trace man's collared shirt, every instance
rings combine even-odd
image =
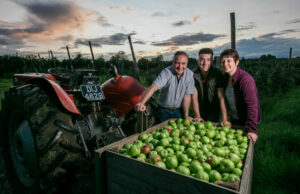
[[[155,84],[160,91],[158,102],[159,105],[163,107],[170,108],[180,108],[182,104],[183,98],[185,94],[193,94],[194,92],[194,82],[193,73],[190,69],[186,68],[183,74],[179,80],[178,78],[173,65],[172,65],[168,67],[162,70],[162,71],[158,76],[153,83],[154,84]]]

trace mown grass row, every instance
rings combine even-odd
[[[255,146],[254,161],[253,182],[252,187],[253,193],[270,193],[274,194],[285,193],[300,193],[300,86],[295,87],[297,88],[291,90],[285,94],[278,94],[272,98],[261,100],[262,116],[262,121],[259,126],[259,138]]]

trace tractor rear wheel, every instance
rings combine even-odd
[[[66,150],[61,144],[63,141],[77,150],[82,149],[76,140],[76,134],[68,131],[56,124],[58,121],[68,126],[73,127],[72,120],[72,115],[60,109],[57,102],[49,97],[45,91],[38,86],[30,84],[12,88],[5,93],[5,97],[2,103],[1,119],[1,134],[5,168],[7,173],[7,177],[15,193],[38,193],[44,190],[51,193],[56,191],[57,181],[63,182],[66,177],[67,171],[65,167],[67,163],[79,163],[86,160],[79,151],[77,152]]]

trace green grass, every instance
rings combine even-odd
[[[12,76],[7,76],[3,77],[0,77],[0,109],[2,104],[2,100],[4,97],[5,90],[6,91],[13,85],[12,82]]]
[[[298,85],[296,88],[291,90],[287,93],[277,95],[272,98],[261,101],[262,115],[262,121],[259,126],[259,138],[255,146],[253,178],[252,189],[253,193],[270,193],[274,194],[285,193],[300,193],[300,88]]]

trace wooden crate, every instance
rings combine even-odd
[[[137,140],[141,133],[139,133],[99,149],[95,151],[96,189],[96,193],[102,194],[105,193],[153,193],[203,193],[207,194],[220,193],[233,193],[250,194],[251,191],[253,160],[253,150],[254,146],[251,140],[250,141],[244,165],[243,174],[241,178],[241,182],[239,192],[222,186],[207,182],[166,169],[163,169],[151,164],[138,161],[138,160],[127,157],[120,154],[117,152],[127,143],[132,143]],[[166,125],[168,120],[149,129],[142,133],[148,133],[156,130],[156,129]]]

